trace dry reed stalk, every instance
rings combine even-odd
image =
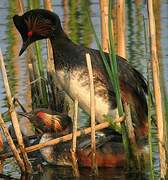
[[[47,50],[48,62],[47,60],[48,64],[48,69],[51,74],[54,72],[55,72],[54,62],[52,48],[51,44],[49,40],[47,40]],[[44,6],[47,10],[53,11],[52,8],[52,1],[50,0],[43,0]]]
[[[52,0],[43,0],[44,6],[45,8],[51,11],[52,11]]]
[[[108,1],[110,0],[99,0],[100,7],[101,21],[101,33],[102,45],[103,51],[108,52],[109,40],[108,24]]]
[[[136,144],[135,136],[134,131],[133,124],[132,123],[131,114],[130,105],[126,103],[124,103],[124,107],[126,118],[125,119],[125,123],[128,131],[127,134],[128,132],[128,137],[130,141],[131,144]]]
[[[28,56],[30,55],[29,52],[30,52],[30,48],[28,49],[27,50],[27,58],[26,56],[27,62],[28,76],[29,76],[28,79],[28,84],[30,84],[30,89],[29,90],[30,94],[30,98],[32,101],[32,96],[33,90],[35,87],[35,85],[30,83],[34,81],[33,66],[31,62],[30,61]],[[32,103],[33,102],[29,103],[32,104]]]
[[[153,147],[152,138],[153,140],[152,134],[153,136],[152,131],[152,116],[151,118],[152,114],[152,99],[150,93],[151,77],[151,62],[149,61],[147,65],[147,79],[148,85],[147,83],[148,87],[148,130],[149,128],[148,132],[148,136],[149,150],[150,167],[150,179],[152,180],[156,179],[154,177],[154,170],[153,155]]]
[[[24,12],[24,8],[23,1],[21,0],[17,0],[18,5],[19,3],[19,8],[22,15]]]
[[[127,133],[129,141],[130,148],[132,157],[131,158],[132,162],[130,162],[130,166],[132,169],[132,167],[139,170],[142,170],[142,168],[140,160],[140,154],[138,150],[137,144],[135,136],[134,129],[132,121],[131,112],[130,105],[125,102],[124,105],[125,117],[126,115],[125,120],[125,124],[127,131]]]
[[[63,23],[64,30],[67,34],[68,32],[68,17],[69,19],[68,14],[68,5],[69,7],[68,3],[70,3],[66,0],[63,0],[62,4],[63,4],[64,17],[63,15],[64,19],[63,18],[64,25]]]
[[[47,59],[48,64],[46,65],[48,65],[48,69],[51,74],[53,73],[51,72],[55,72],[54,62],[52,48],[51,44],[49,40],[47,40],[47,51],[48,61]],[[48,10],[53,11],[52,6],[52,1],[50,0],[43,0],[44,6],[44,8]]]
[[[3,170],[4,166],[3,160],[0,160],[0,174],[3,174]]]
[[[1,70],[4,83],[4,85],[7,97],[9,109],[9,111],[11,118],[14,129],[16,135],[20,150],[22,152],[23,160],[25,164],[26,168],[24,169],[29,173],[31,173],[32,169],[31,171],[31,166],[27,155],[24,147],[24,144],[22,136],[20,129],[18,120],[16,112],[14,108],[12,97],[10,90],[10,89],[7,76],[4,62],[3,57],[1,50],[0,51],[0,66]]]
[[[72,164],[73,172],[75,177],[79,177],[80,176],[78,166],[76,155],[76,148],[77,138],[76,136],[77,128],[78,112],[78,100],[75,100],[74,103],[74,113],[73,122],[73,126],[72,141],[72,147],[70,151],[71,151],[72,159]]]
[[[86,59],[89,76],[90,90],[90,108],[91,114],[90,112],[91,116],[91,141],[92,157],[92,167],[93,173],[97,175],[98,173],[96,158],[96,148],[95,131],[95,98],[94,87],[93,76],[93,72],[92,68],[90,55],[87,53],[86,55]]]
[[[164,122],[164,118],[162,104],[161,88],[159,83],[160,79],[159,63],[157,54],[156,35],[155,19],[153,9],[153,4],[152,0],[148,0],[147,2],[148,8],[149,26],[150,42],[151,54],[151,58],[153,74],[153,78],[154,94],[155,98],[156,114],[157,123],[158,135],[159,143],[158,141],[159,147],[160,166],[161,176],[161,178],[165,178],[167,171],[167,166],[168,166],[166,162],[166,153],[165,146],[166,148],[165,142],[164,127],[165,126]]]
[[[2,152],[4,148],[3,137],[2,138],[2,133],[0,131],[0,152]]]
[[[125,0],[119,0],[115,1],[117,2],[117,21],[116,19],[117,25],[117,54],[124,58],[126,58],[125,43]]]
[[[0,125],[4,133],[10,147],[14,157],[15,157],[16,160],[19,166],[21,171],[24,172],[25,172],[25,168],[24,163],[20,156],[18,151],[17,150],[13,141],[9,133],[8,128],[7,128],[3,119],[0,113]]]
[[[0,130],[0,154],[4,149],[4,145],[3,141],[2,132]],[[0,173],[4,172],[3,171],[3,161],[0,157]],[[1,124],[0,126],[1,128]]]

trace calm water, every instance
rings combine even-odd
[[[21,44],[20,37],[13,24],[12,19],[13,15],[18,13],[18,5],[16,0],[0,0],[0,47],[3,53],[9,79],[10,86],[12,90],[12,94],[19,98],[19,99],[27,109],[31,105],[30,96],[30,90],[28,84],[28,73],[24,55],[18,58],[18,54]],[[147,39],[146,41],[145,35],[147,31],[144,27],[147,22],[146,8],[142,0],[126,0],[127,16],[127,30],[126,34],[127,40],[127,56],[130,63],[137,69],[146,76],[146,67],[149,56],[149,48],[145,45],[149,43]],[[85,0],[71,0],[67,5],[67,9],[63,5],[63,1],[59,0],[53,0],[53,9],[60,17],[65,30],[73,41],[89,47],[96,48],[96,45],[91,30],[87,24],[87,20],[86,13],[83,12],[86,5]],[[168,66],[168,45],[167,47],[168,39],[168,0],[158,0],[155,11],[157,14],[157,20],[156,18],[157,28],[159,55],[161,64],[163,87],[166,95],[167,94],[168,80],[167,72]],[[94,26],[99,37],[100,37],[100,26],[99,7],[98,0],[90,0],[90,4],[87,8],[90,12]],[[43,175],[34,176],[34,179],[52,179],[57,176],[58,177],[62,176],[65,178],[67,175],[72,173],[70,169],[63,168],[58,170],[56,174],[55,168],[47,167]],[[117,179],[125,179],[123,172],[112,169],[104,169],[100,172],[102,180],[104,176],[108,179],[113,175]],[[0,112],[2,113],[6,111],[6,101],[1,74],[0,75]],[[7,164],[5,167],[5,173],[16,177],[20,177],[14,165]],[[44,64],[46,63],[46,51],[44,45],[46,41],[42,41]],[[89,170],[86,169],[81,171],[84,177],[89,174]],[[25,10],[28,6],[25,0]]]

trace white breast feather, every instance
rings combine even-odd
[[[71,73],[67,74],[67,73],[61,70],[59,72],[57,69],[57,79],[61,86],[66,92],[73,100],[78,99],[79,101],[79,106],[85,111],[89,114],[90,114],[90,91],[88,86],[82,86],[83,81],[79,81],[77,77],[79,77],[80,73],[80,71],[73,71],[73,73]],[[103,97],[97,96],[95,96],[96,110],[96,118],[99,122],[103,122],[104,120],[104,115],[110,115],[113,117],[117,116],[116,115],[116,109],[111,109],[110,107],[110,103],[103,100]],[[74,75],[75,73],[75,77]]]

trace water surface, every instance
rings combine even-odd
[[[27,108],[31,106],[30,93],[30,88],[28,80],[28,72],[25,57],[25,53],[20,58],[18,55],[21,44],[21,39],[13,24],[12,19],[13,15],[18,13],[18,5],[16,0],[0,0],[0,47],[3,53],[11,89],[13,95],[19,98],[23,105]],[[100,39],[100,25],[99,2],[98,0],[81,0],[79,1],[73,0],[67,2],[66,7],[62,0],[53,1],[53,9],[60,17],[63,26],[66,32],[73,41],[88,47],[97,48],[91,29],[88,25],[87,18],[85,11],[86,6],[90,13],[97,34]],[[128,60],[136,69],[146,76],[147,68],[147,63],[149,59],[149,48],[148,46],[149,42],[146,38],[147,34],[147,18],[146,7],[142,0],[126,0],[126,26],[127,24],[126,39],[127,43],[126,48]],[[159,50],[159,54],[162,76],[161,82],[166,96],[168,84],[168,78],[167,74],[168,64],[167,57],[168,59],[168,10],[168,0],[157,1],[157,4],[155,11],[156,15],[157,33],[157,39]],[[67,177],[67,174],[72,174],[71,169],[63,168],[56,171],[55,168],[49,166],[44,169],[45,173],[42,175],[38,175],[34,176],[34,179],[51,179],[54,177]],[[109,169],[104,169],[100,171],[102,180],[104,175],[108,179],[113,176],[117,179],[123,179],[127,176],[119,170]],[[7,111],[7,106],[1,74],[0,75],[0,113]],[[20,176],[15,166],[8,163],[5,167],[5,173],[16,177]],[[44,64],[46,64],[46,56],[45,41],[42,41],[42,52],[44,60]],[[80,172],[83,174],[83,179],[88,173],[90,171],[85,169]],[[26,10],[28,5],[24,0]],[[42,9],[42,1],[40,1],[40,6]],[[156,162],[157,166],[158,162]]]

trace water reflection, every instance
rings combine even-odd
[[[68,22],[69,26],[69,30],[70,30],[69,36],[70,36],[72,41],[76,43],[79,43],[80,41],[79,26],[79,18],[78,7],[79,3],[78,2],[80,1],[76,0],[73,0],[69,1],[69,24]]]
[[[18,61],[18,52],[20,44],[19,43],[18,37],[16,33],[16,29],[13,24],[12,21],[11,17],[13,17],[16,12],[16,10],[12,8],[17,6],[16,5],[15,1],[10,1],[9,4],[8,11],[7,28],[6,35],[7,35],[6,39],[7,43],[7,52],[6,56],[5,61],[7,72],[8,78],[9,76],[9,84],[11,88],[11,92],[13,97],[18,91],[18,87],[20,72]]]
[[[18,12],[18,5],[17,0],[12,1],[0,0],[0,28],[0,46],[2,49],[4,55],[9,81],[13,95],[18,94],[23,104],[30,105],[30,91],[26,86],[28,83],[28,75],[24,56],[18,58],[18,52],[20,48],[20,38],[13,25],[12,20],[12,16]],[[65,30],[74,42],[83,44],[85,46],[96,47],[95,41],[93,39],[93,35],[87,21],[87,15],[84,9],[88,10],[90,14],[97,33],[100,39],[100,29],[99,6],[98,7],[99,0],[61,0],[59,1],[53,1],[53,9],[60,17]],[[143,15],[144,17],[145,6],[141,0],[136,0],[134,1],[126,0],[127,14],[127,56],[130,63],[145,75],[146,71],[146,66],[148,58],[146,52],[149,53],[145,46],[146,41],[145,38],[144,22]],[[162,64],[163,74],[163,79],[166,83],[164,89],[167,94],[168,80],[167,72],[168,66],[167,60],[168,54],[167,44],[168,36],[168,2],[166,0],[162,1],[154,1],[160,3],[155,7],[159,8],[156,21],[157,22],[159,53]],[[58,177],[64,177],[68,174],[72,174],[71,168],[62,168],[44,167],[44,174],[35,176],[34,179],[46,179]],[[115,176],[117,178],[124,179],[123,171],[114,169],[104,169],[100,170],[100,177],[105,176],[111,178],[111,176]],[[6,109],[6,101],[1,74],[0,75],[0,112],[4,112]],[[7,163],[8,165],[5,173],[16,172],[16,167]],[[87,177],[89,178],[90,170],[86,169],[82,169],[81,173],[83,179]],[[42,7],[42,1],[37,1],[40,3],[40,7]],[[46,52],[44,50],[42,55],[46,56]]]
[[[127,22],[127,38],[128,36],[127,47],[128,51],[127,52],[128,61],[138,70],[145,75],[146,73],[146,65],[148,60],[147,57],[145,46],[144,28],[143,15],[144,17],[143,11],[145,7],[143,6],[145,6],[142,2],[136,1],[136,3],[132,3],[132,1],[127,0],[127,11],[128,15]]]
[[[90,25],[89,27],[88,15],[91,16],[90,6],[90,2],[89,0],[83,1],[81,0],[80,5],[80,11],[81,21],[80,25],[81,33],[80,32],[81,41],[80,43],[86,47],[90,47],[91,43],[93,39],[92,38],[92,31]]]
[[[127,172],[123,173],[123,169],[117,168],[99,168],[99,176],[97,177],[93,176],[90,169],[88,168],[80,168],[80,172],[81,172],[80,176],[80,180],[87,180],[85,179],[92,180],[97,180],[95,179],[103,180],[107,180],[116,179],[123,180],[127,179],[132,180],[138,179],[141,180],[141,179],[146,180],[150,178],[148,176],[144,174],[138,173],[133,172],[129,174]],[[59,180],[66,179],[75,179],[72,175],[72,169],[68,167],[46,166],[45,167],[42,174],[38,174],[33,177],[34,180],[44,180],[49,179],[47,180],[61,179]],[[69,176],[66,175],[69,174]]]

